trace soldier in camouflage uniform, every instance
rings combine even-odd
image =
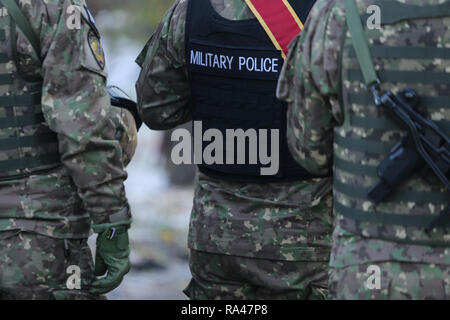
[[[377,108],[371,95],[366,89],[347,25],[345,0],[319,0],[313,9],[305,26],[306,32],[292,42],[291,50],[279,81],[278,96],[289,102],[288,121],[288,140],[292,151],[300,163],[312,172],[325,172],[334,165],[334,201],[336,224],[330,267],[329,297],[336,299],[446,299],[450,297],[450,239],[447,227],[440,225],[427,234],[425,221],[430,221],[450,204],[448,192],[442,183],[426,179],[418,173],[410,177],[385,201],[377,205],[369,200],[367,193],[379,180],[376,169],[382,160],[386,158],[394,144],[399,142],[404,130],[384,111]],[[396,93],[408,86],[416,90],[421,99],[418,107],[448,135],[450,131],[450,79],[449,75],[450,57],[448,45],[450,41],[450,0],[425,0],[387,1],[359,0],[357,6],[365,26],[368,16],[366,9],[375,3],[381,10],[381,27],[364,30],[375,66],[382,84],[381,89]]]
[[[130,113],[111,106],[106,88],[106,77],[104,55],[100,44],[98,31],[84,1],[74,0],[47,0],[9,1],[1,0],[0,5],[0,181],[0,299],[95,299],[118,286],[130,267],[127,231],[131,218],[123,183],[127,176],[123,161],[128,161],[132,155],[136,140],[134,121]],[[91,227],[98,233],[95,268],[87,241]],[[128,159],[123,159],[120,141],[127,147]],[[79,27],[69,28],[78,14],[81,19]],[[98,280],[94,277],[107,273],[107,277]]]
[[[184,292],[192,299],[324,299],[327,294],[327,267],[330,253],[332,224],[331,209],[331,178],[318,178],[302,181],[269,183],[265,184],[235,182],[216,178],[199,172],[196,178],[194,201],[191,215],[188,245],[191,250],[190,261],[192,280]],[[142,119],[151,129],[162,130],[173,128],[192,119],[192,114],[188,102],[191,96],[190,83],[187,76],[187,66],[185,54],[185,37],[188,0],[178,0],[170,9],[137,60],[142,69],[137,85],[138,107]],[[226,0],[211,0],[211,5],[216,12],[229,21],[238,21],[255,18],[244,1]]]

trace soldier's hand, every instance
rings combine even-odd
[[[97,240],[96,246],[95,269],[95,274],[97,277],[102,276],[106,273],[105,277],[96,280],[92,282],[90,292],[94,294],[104,294],[113,290],[120,285],[125,274],[129,272],[131,264],[129,258],[130,251],[129,246],[128,231],[128,227],[122,226],[120,227],[112,228],[99,234]]]

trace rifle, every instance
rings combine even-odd
[[[346,18],[355,51],[367,89],[372,93],[376,106],[387,111],[398,124],[405,129],[402,139],[391,151],[389,157],[384,160],[377,169],[377,174],[381,180],[378,184],[369,191],[368,197],[377,204],[389,195],[403,181],[418,170],[431,170],[442,183],[450,190],[449,174],[450,170],[450,144],[449,137],[430,119],[426,118],[419,113],[415,109],[420,99],[414,89],[406,88],[396,95],[390,91],[380,92],[380,81],[374,65],[357,6],[354,0],[345,0]],[[435,218],[425,229],[428,234],[433,228],[442,223],[447,223],[450,217],[450,207],[448,207]]]
[[[380,165],[377,169],[377,174],[381,181],[368,192],[369,199],[376,203],[381,202],[394,191],[396,187],[415,172],[420,171],[426,172],[429,168],[443,184],[450,190],[450,139],[432,120],[424,117],[415,109],[420,99],[414,89],[406,88],[395,96],[390,90],[380,94],[379,82],[369,86],[377,106],[384,109],[405,131],[400,142],[392,149],[390,154]],[[436,226],[447,221],[450,217],[450,207],[444,211],[425,228],[426,232],[430,232]]]

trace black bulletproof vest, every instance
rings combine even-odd
[[[188,6],[186,29],[186,58],[191,89],[190,105],[194,121],[201,121],[202,136],[208,129],[215,129],[221,132],[223,139],[223,163],[199,164],[200,171],[208,175],[224,179],[256,183],[261,182],[310,179],[314,177],[310,174],[294,160],[287,146],[286,131],[286,104],[276,99],[277,81],[284,62],[280,52],[276,48],[257,19],[234,21],[221,17],[212,6],[209,0],[190,0]],[[262,145],[270,156],[271,148],[271,133],[273,129],[279,129],[279,171],[274,175],[261,175],[261,169],[271,166],[261,163],[259,156],[250,161],[249,152],[257,147],[258,156]],[[258,133],[258,141],[247,138],[245,145],[245,164],[238,164],[237,139],[234,144],[234,161],[226,161],[227,155],[233,148],[227,147],[227,132],[227,131],[241,129],[248,134],[254,130]],[[294,9],[302,21],[305,21],[314,1],[291,1]],[[212,142],[202,142],[203,151]],[[259,130],[266,130],[266,134],[261,135]],[[227,157],[233,159],[233,153]],[[195,140],[200,138],[194,135]]]

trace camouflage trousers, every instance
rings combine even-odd
[[[36,299],[42,300],[47,299],[104,299],[100,296],[89,294],[87,289],[94,277],[94,269],[92,255],[86,239],[76,240],[64,240],[52,238],[32,233],[10,231],[0,232],[0,299],[19,299],[23,300]]]
[[[192,275],[192,280],[184,292],[191,300],[233,300],[237,299],[250,300],[273,300],[284,299],[288,300],[311,299],[326,299],[327,295],[328,267],[328,262],[311,262],[277,261],[216,254],[191,250],[190,259],[190,267]]]
[[[342,268],[330,268],[329,291],[329,299],[366,300],[372,299],[381,300],[397,300],[412,299],[416,300],[433,299],[440,299],[438,300],[450,299],[450,266],[420,263],[388,261],[390,262],[378,262],[371,264],[364,264],[344,267]],[[369,267],[376,268],[378,273],[373,272]],[[378,284],[376,277],[379,276]]]

